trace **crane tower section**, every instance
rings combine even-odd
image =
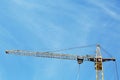
[[[96,59],[95,63],[96,75],[96,80],[104,80],[103,68],[102,61],[103,63],[102,59],[102,56],[100,50],[100,45],[97,45],[96,52]]]

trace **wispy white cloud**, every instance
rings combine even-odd
[[[23,23],[22,24],[26,26],[26,27],[31,33],[35,35],[34,37],[36,37],[38,39],[47,46],[50,45],[54,47],[60,46],[60,42],[58,41],[62,41],[62,40],[64,36],[65,33],[66,35],[67,31],[65,29],[58,25],[55,25],[52,21],[48,20],[49,18],[47,20],[46,16],[45,19],[42,15],[32,12],[34,13],[29,13],[25,11],[23,14],[22,12],[18,13],[15,9],[12,9],[13,13],[12,15],[14,15],[14,18],[19,21]],[[39,11],[40,10],[41,12],[45,12],[46,15],[46,13],[48,14],[52,12],[52,13],[56,12],[52,9],[54,8],[50,8],[43,4],[39,4],[39,5],[36,3],[31,3],[27,1],[23,0],[14,0],[15,3],[21,6],[24,6],[25,9],[27,9],[27,7],[31,9],[38,9],[35,11]]]
[[[120,20],[120,14],[119,14],[115,11],[110,8],[109,6],[102,2],[96,1],[91,1],[93,0],[89,1],[91,3],[102,9],[103,11],[104,12],[113,18],[117,20]]]
[[[34,68],[35,72],[33,76],[33,80],[39,79],[43,79],[41,78],[46,79],[51,79],[56,78],[56,77],[58,74],[60,66],[58,63],[60,62],[58,60],[58,62],[54,60],[49,59],[51,60],[47,61],[43,61],[48,63],[43,63],[44,65],[44,68],[42,64],[42,67],[40,66],[38,65],[39,66],[34,66]],[[40,67],[41,67],[41,69],[39,69]],[[47,59],[42,59],[45,60]],[[57,65],[56,66],[56,64],[57,64]],[[44,78],[44,76],[45,76],[45,77]]]
[[[17,3],[15,4],[23,7],[26,8],[35,8],[39,5],[34,3],[33,3],[23,0],[11,0],[15,3]]]
[[[11,46],[12,47],[11,43],[8,42],[10,41],[14,42],[14,46],[16,43],[16,45],[20,45],[20,44],[16,38],[9,32],[11,31],[8,31],[5,27],[0,25],[0,38],[1,46],[4,46],[5,48],[5,44],[7,46]]]
[[[120,15],[118,14],[114,11],[110,9],[103,5],[99,6],[109,15],[115,19],[120,20]]]
[[[26,11],[22,13],[22,10],[19,14],[16,10],[18,10],[13,8],[13,14],[16,19],[17,20],[21,22],[22,22],[23,26],[24,24],[28,30],[32,32],[31,33],[35,35],[35,37],[41,41],[45,46],[56,48],[62,47],[63,41],[64,39],[65,41],[65,36],[70,36],[68,35],[73,34],[71,32],[62,26],[54,24],[54,21],[52,21],[48,20],[49,18],[48,16],[48,19],[46,17],[44,18],[41,14],[35,13],[33,12],[28,14],[28,12]],[[60,15],[65,15],[74,20],[77,24],[77,25],[81,25],[82,23],[82,27],[80,27],[80,30],[80,31],[85,32],[84,35],[85,36],[79,35],[80,37],[76,39],[76,44],[77,42],[81,44],[81,45],[83,44],[87,44],[88,40],[87,38],[88,38],[90,32],[93,28],[95,26],[92,26],[92,25],[88,23],[86,24],[85,20],[82,20],[79,18],[79,15],[76,15],[70,12],[73,12],[77,10],[77,6],[76,8],[74,3],[74,7],[72,3],[70,4],[69,5],[66,1],[66,3],[62,3],[61,1],[61,5],[58,6],[61,8],[61,12],[62,14]],[[45,12],[45,14],[50,14],[57,18],[57,17],[53,15],[56,14],[60,14],[60,13],[56,11],[55,7],[59,7],[56,5],[55,6],[56,3],[49,1],[48,0],[49,5],[44,4],[40,4],[34,3],[28,1],[22,0],[13,0],[14,2],[22,7],[22,5],[25,9],[29,9],[31,10],[38,9],[35,11]],[[79,26],[75,26],[73,30],[75,31],[76,30],[79,28]],[[80,14],[81,16],[85,14]],[[80,43],[79,41],[84,41]],[[68,23],[71,24],[73,23]],[[62,12],[63,10],[63,14]],[[83,23],[81,22],[83,21]],[[77,36],[76,34],[75,36]],[[18,9],[19,11],[19,8]]]

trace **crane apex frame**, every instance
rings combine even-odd
[[[35,52],[20,50],[7,50],[5,51],[7,55],[8,54],[12,54],[24,56],[31,56],[40,57],[53,58],[62,59],[71,60],[75,60],[79,63],[77,64],[82,64],[84,60],[85,61],[90,61],[95,63],[96,76],[96,80],[104,80],[103,64],[103,62],[110,61],[116,61],[116,59],[114,58],[103,58],[101,54],[100,47],[99,43],[98,45],[97,43],[96,50],[96,56],[87,55],[83,56],[76,55],[66,54],[59,54],[51,52]]]

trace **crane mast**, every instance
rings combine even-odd
[[[75,60],[79,63],[77,64],[81,64],[85,61],[87,61],[94,62],[95,66],[96,74],[96,80],[104,80],[103,64],[103,62],[110,61],[115,61],[115,58],[103,58],[101,54],[100,47],[100,45],[97,45],[96,48],[96,56],[87,55],[83,56],[68,54],[61,54],[50,52],[34,52],[30,51],[18,50],[6,50],[6,54],[12,54],[24,56],[31,56],[40,57],[53,58],[62,59],[71,60]]]
[[[96,52],[96,59],[95,63],[96,75],[96,80],[104,80],[103,68],[102,61],[102,56],[100,50],[100,45],[97,45]]]

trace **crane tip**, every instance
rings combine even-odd
[[[9,53],[6,49],[5,53],[8,54]]]
[[[96,46],[99,47],[100,47],[100,44],[97,43]]]

